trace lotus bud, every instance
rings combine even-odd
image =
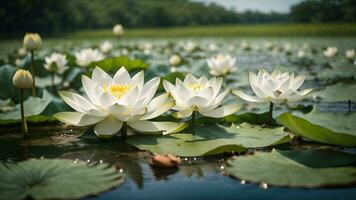
[[[123,26],[121,24],[117,24],[113,27],[113,31],[114,35],[121,36],[124,34]]]
[[[27,33],[24,37],[23,43],[24,47],[26,50],[30,50],[31,51],[36,50],[40,48],[42,43],[40,35],[37,33]]]
[[[175,66],[179,65],[181,62],[182,61],[180,56],[176,54],[175,54],[171,56],[169,60],[170,65]]]
[[[14,76],[12,80],[13,81],[13,85],[18,88],[31,88],[33,83],[33,79],[31,73],[29,71],[20,69],[19,71],[18,69]]]

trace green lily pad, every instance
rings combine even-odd
[[[313,94],[314,97],[319,98],[323,101],[330,102],[344,101],[345,102],[349,100],[354,101],[356,101],[356,93],[353,91],[356,91],[356,84],[348,84],[342,83],[338,83],[334,85],[332,85],[327,87],[323,90],[315,92]]]
[[[346,164],[348,165],[355,162],[355,156],[342,153],[333,153],[328,156],[323,151],[307,150],[281,151],[275,151],[269,152],[257,152],[252,155],[246,156],[240,156],[229,160],[226,169],[229,175],[244,180],[260,183],[266,183],[267,185],[289,187],[296,187],[311,188],[329,186],[338,186],[356,183],[356,167],[351,166],[335,167],[341,164]]]
[[[143,61],[139,59],[130,59],[129,57],[125,56],[122,56],[114,58],[109,58],[96,62],[91,63],[90,66],[92,68],[99,67],[106,71],[107,72],[116,72],[119,68],[123,66],[129,71],[135,70],[138,69],[146,69],[148,66],[148,64]]]
[[[121,174],[117,172],[114,167],[110,167],[106,164],[88,165],[84,162],[78,162],[76,163],[71,160],[57,159],[46,159],[42,160],[28,160],[14,164],[0,163],[0,192],[1,194],[0,199],[23,199],[27,198],[36,199],[76,199],[83,198],[90,195],[95,195],[110,189],[119,185],[123,182],[123,178]]]
[[[144,150],[148,150],[154,153],[168,153],[180,156],[189,157],[210,155],[214,155],[229,152],[243,152],[250,148],[266,147],[288,142],[291,140],[289,134],[283,131],[283,127],[275,128],[263,128],[260,126],[251,125],[247,123],[245,123],[238,125],[233,125],[228,128],[216,125],[195,127],[196,136],[189,133],[182,133],[163,136],[150,136],[144,135],[134,136],[128,139],[128,143],[135,146],[140,149]]]
[[[322,143],[347,147],[356,147],[356,113],[351,114],[337,113],[321,113],[317,110],[313,110],[313,111],[305,115],[299,114],[293,115],[287,112],[277,117],[277,121],[279,122],[296,134],[304,137],[310,140]]]

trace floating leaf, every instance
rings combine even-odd
[[[237,178],[253,182],[264,183],[275,186],[298,187],[313,188],[317,187],[346,185],[356,183],[356,167],[333,167],[342,164],[347,164],[354,163],[355,159],[355,156],[342,153],[333,153],[328,156],[323,151],[305,150],[296,150],[292,151],[273,151],[268,153],[266,152],[257,152],[252,155],[246,156],[240,156],[229,160],[226,169],[229,174]],[[349,158],[349,162],[344,161]],[[331,155],[333,158],[329,159]],[[302,163],[307,163],[307,165]]]
[[[92,68],[97,66],[108,72],[116,72],[119,68],[123,66],[129,71],[131,71],[137,69],[146,69],[148,66],[148,64],[138,59],[130,59],[129,57],[125,56],[122,56],[114,58],[109,58],[96,62],[91,63],[90,66]]]
[[[310,140],[322,143],[341,146],[350,147],[356,147],[356,125],[355,121],[356,117],[356,113],[351,114],[335,113],[321,113],[317,110],[313,110],[313,111],[305,115],[299,114],[293,115],[289,113],[284,113],[277,118],[278,121],[286,127],[291,130],[296,134],[304,137]]]
[[[247,148],[252,148],[272,146],[290,141],[289,134],[283,131],[283,127],[277,128],[263,128],[260,126],[256,126],[245,123],[238,126],[233,124],[231,127],[227,128],[217,125],[196,127],[195,130],[196,135],[194,135],[187,133],[174,134],[166,136],[148,136],[146,135],[134,136],[128,139],[128,143],[133,145],[142,150],[148,150],[155,153],[169,153],[174,155],[190,157],[196,156],[213,155],[220,154],[226,152],[243,152],[247,150]]]
[[[351,100],[352,101],[356,101],[356,93],[353,91],[356,91],[356,84],[348,84],[342,83],[338,83],[334,85],[332,85],[327,87],[323,90],[315,92],[313,94],[314,97],[319,98],[323,101],[329,102],[342,101],[347,101]]]
[[[123,181],[122,175],[116,171],[115,167],[110,167],[106,164],[88,165],[84,162],[79,162],[75,163],[71,160],[57,159],[45,159],[41,160],[28,160],[14,164],[0,163],[0,192],[1,194],[0,199],[23,199],[27,198],[36,199],[74,199],[83,198],[90,195],[94,195],[103,192],[121,184]]]

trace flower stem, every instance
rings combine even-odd
[[[192,115],[191,120],[190,126],[192,131],[192,134],[195,134],[194,130],[195,122],[196,115],[196,111],[193,111]]]
[[[123,122],[123,124],[121,130],[121,137],[122,139],[126,139],[127,137],[127,122]]]
[[[25,117],[24,110],[24,90],[22,87],[20,90],[20,101],[21,109],[20,107],[21,111],[21,118],[23,133],[23,134],[25,138],[28,133],[28,129]]]
[[[55,75],[53,70],[51,73],[51,77],[52,89],[54,95],[55,93],[55,85],[54,81]]]
[[[273,118],[273,105],[274,105],[271,101],[270,104],[269,108],[268,121],[268,125],[272,126]]]
[[[34,51],[32,50],[30,51],[31,59],[31,73],[33,77],[32,93],[32,97],[33,95],[35,98],[36,94],[36,90],[35,79],[35,71],[34,67],[35,69],[34,64],[35,66],[34,59]]]

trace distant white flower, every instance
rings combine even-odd
[[[175,66],[179,65],[181,62],[182,61],[180,56],[176,54],[172,55],[169,59],[169,61],[170,65]]]
[[[76,61],[76,62],[79,66],[86,67],[90,65],[90,63],[102,60],[106,57],[99,51],[97,49],[87,48],[88,49],[83,49],[80,51],[75,53]]]
[[[225,97],[229,94],[229,89],[219,94],[224,79],[214,77],[209,80],[204,76],[198,79],[191,74],[188,74],[185,78],[183,82],[179,79],[176,79],[175,85],[174,85],[167,81],[165,79],[163,83],[165,89],[172,97],[174,99],[175,105],[172,109],[178,111],[175,115],[178,118],[186,118],[190,116],[193,112],[198,112],[203,115],[208,117],[219,118],[235,113],[241,106],[235,105],[220,106]]]
[[[211,51],[215,51],[219,48],[218,47],[215,43],[210,43],[208,46],[208,50]]]
[[[54,115],[57,119],[65,123],[77,126],[82,126],[95,125],[94,131],[97,136],[105,138],[110,137],[118,133],[124,127],[126,130],[126,125],[139,132],[160,132],[166,134],[182,130],[187,125],[170,122],[154,122],[148,120],[159,116],[170,109],[174,104],[167,93],[154,98],[161,79],[157,77],[144,84],[144,73],[143,70],[131,78],[127,70],[123,67],[119,69],[113,78],[106,73],[101,68],[95,68],[91,79],[84,75],[82,77],[82,82],[84,90],[88,99],[80,95],[71,92],[63,91],[59,93],[64,101],[77,112],[62,112]]]
[[[292,45],[290,43],[286,43],[283,48],[285,52],[290,52],[292,48]]]
[[[302,49],[305,50],[309,50],[311,47],[309,43],[305,43],[302,45]]]
[[[282,104],[286,102],[293,102],[298,101],[304,98],[308,94],[313,90],[307,89],[302,91],[298,91],[298,89],[302,84],[306,78],[304,76],[300,76],[294,77],[294,73],[282,73],[275,69],[271,75],[265,69],[260,69],[258,75],[251,72],[249,74],[249,79],[250,85],[252,89],[257,96],[251,96],[244,93],[242,91],[234,90],[233,93],[242,99],[251,102],[271,102],[277,104]]]
[[[173,66],[170,67],[170,72],[173,73],[177,72],[177,67]]]
[[[327,49],[323,51],[324,56],[330,58],[336,56],[336,55],[338,52],[338,51],[337,47],[327,47]]]
[[[351,50],[346,50],[345,54],[348,59],[352,60],[355,56],[355,50],[353,49],[349,49]]]
[[[300,59],[305,57],[305,52],[303,50],[299,50],[297,54],[297,57],[300,58]]]
[[[117,24],[113,27],[113,31],[114,35],[118,36],[122,36],[124,34],[124,30],[122,25],[121,24]]]
[[[60,74],[62,74],[68,67],[66,66],[68,62],[67,58],[66,60],[66,55],[65,55],[58,53],[52,53],[50,56],[46,57],[45,58],[45,63],[44,65],[45,69],[51,72],[56,72]]]
[[[107,41],[103,42],[100,46],[100,50],[104,53],[109,53],[111,52],[113,48],[113,44],[109,41]]]
[[[228,74],[236,70],[235,66],[236,58],[234,58],[229,55],[220,55],[222,54],[218,55],[218,56],[207,59],[207,62],[210,69],[209,73],[214,76],[223,76]]]
[[[250,44],[245,41],[241,41],[240,45],[241,49],[246,50],[252,49],[251,48]]]
[[[27,53],[26,49],[23,47],[18,49],[18,54],[21,56],[25,56]]]
[[[188,52],[190,52],[188,53],[192,52],[197,49],[198,45],[197,47],[197,44],[191,41],[189,41],[185,44],[184,44],[183,48]]]
[[[274,48],[274,44],[271,42],[266,42],[265,45],[264,45],[266,49],[273,49]]]

